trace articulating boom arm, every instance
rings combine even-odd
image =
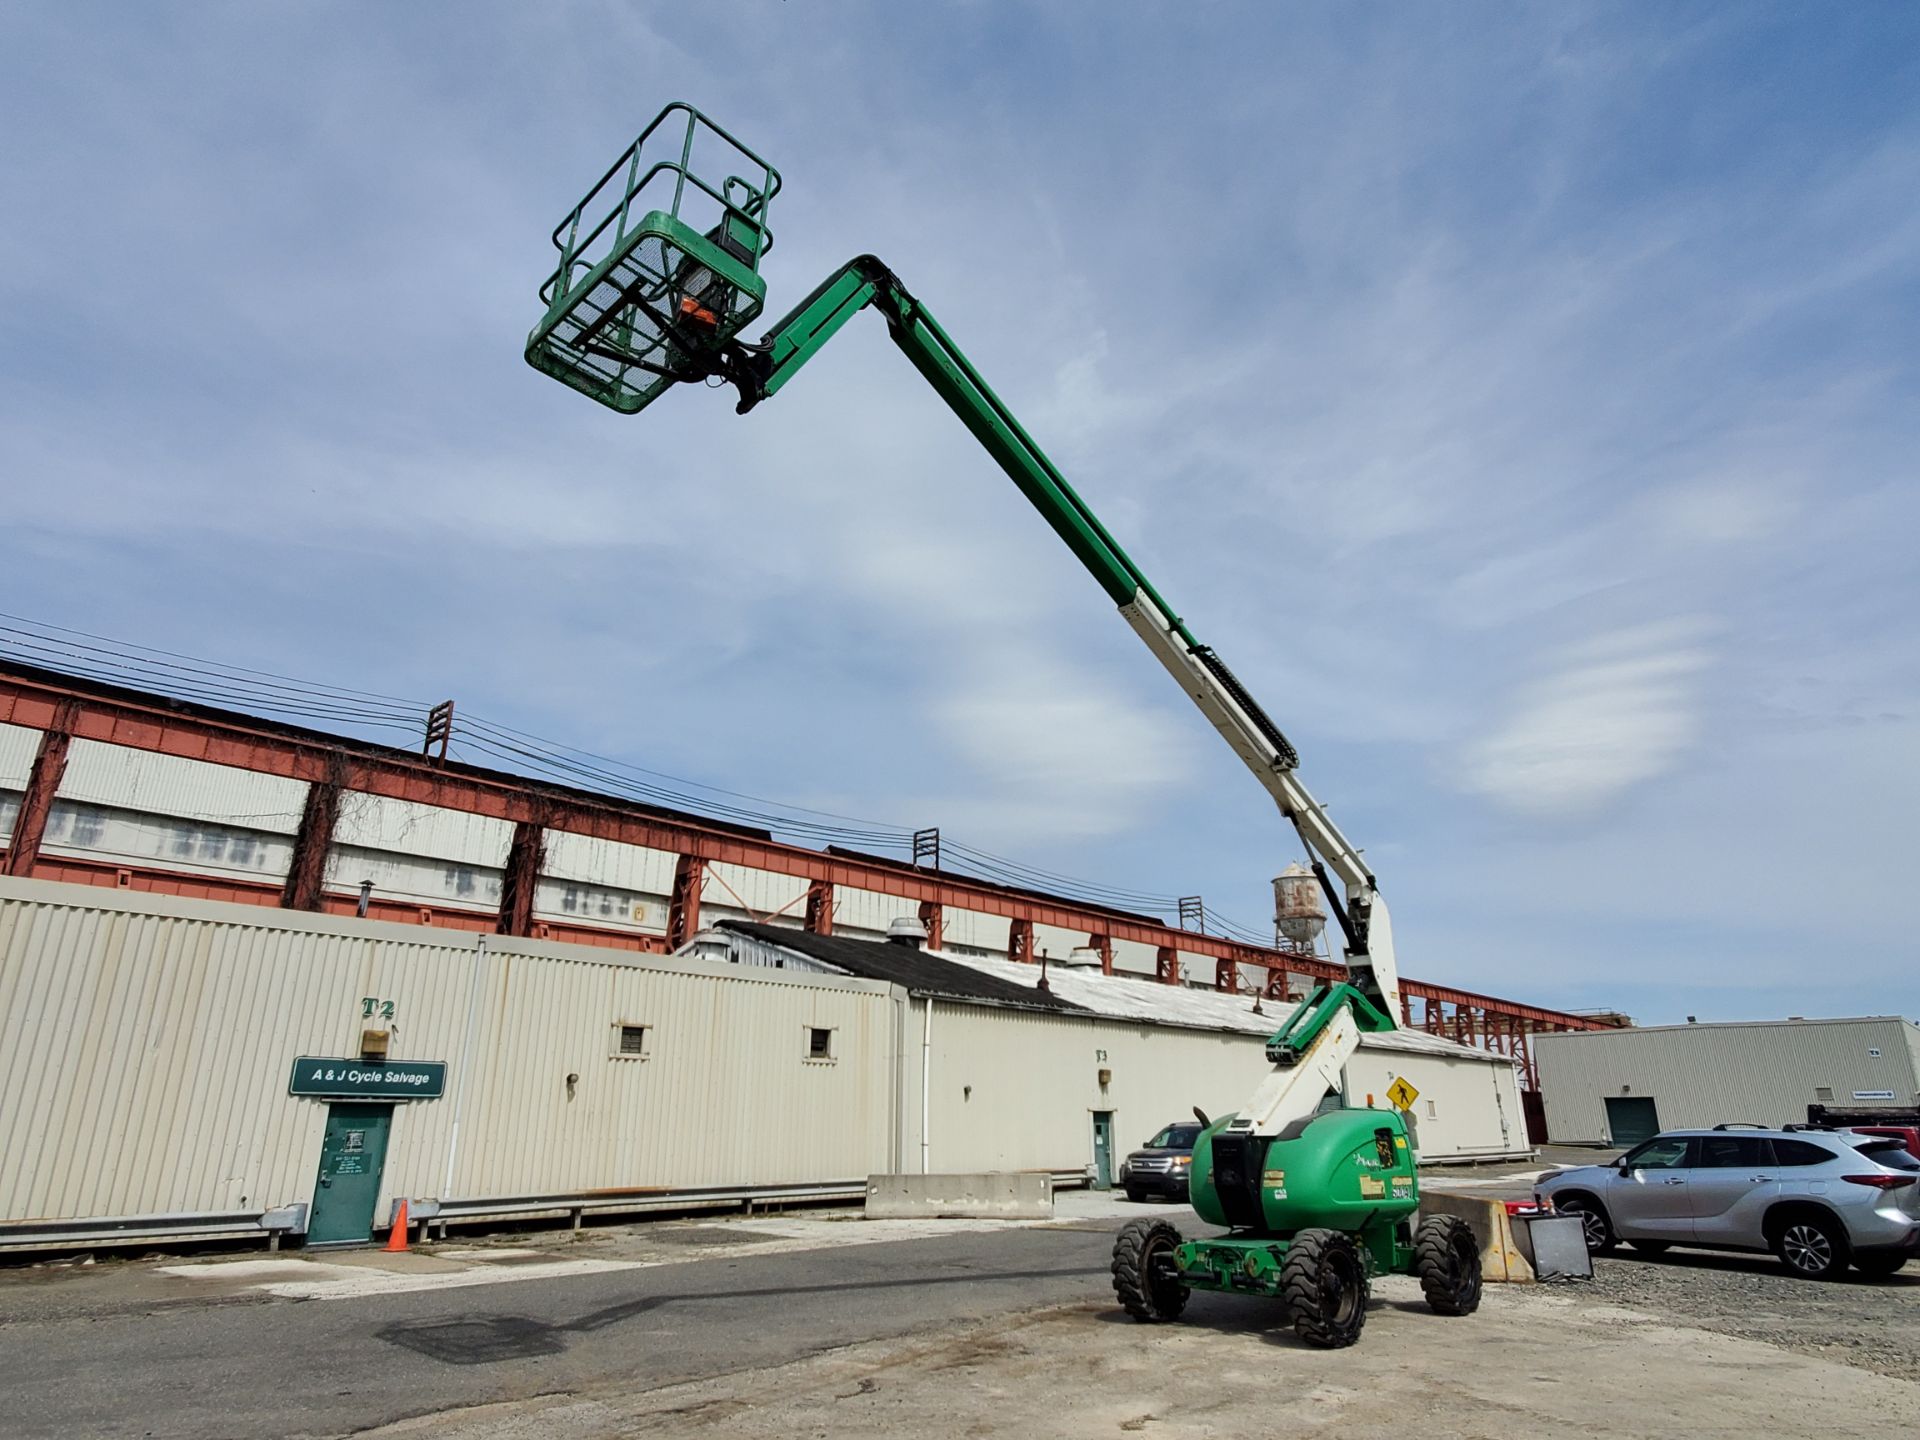
[[[883,263],[870,255],[847,262],[754,345],[734,344],[722,358],[719,371],[739,389],[741,414],[773,395],[854,315],[871,305],[887,319],[890,337],[1097,580],[1144,642],[1269,792],[1306,844],[1344,937],[1351,984],[1391,1029],[1399,1012],[1398,984],[1387,912],[1364,860],[1297,779],[1297,752],[1210,647],[1200,644],[934,319]],[[1328,1015],[1294,1040],[1298,1059],[1322,1048],[1351,1050],[1351,1045],[1314,1043],[1345,1028]]]

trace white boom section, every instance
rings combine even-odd
[[[1310,849],[1344,885],[1350,912],[1369,915],[1366,956],[1347,955],[1348,963],[1369,964],[1395,1024],[1399,1023],[1400,998],[1389,916],[1360,855],[1303,786],[1271,742],[1219,680],[1199,660],[1165,614],[1144,591],[1137,591],[1132,602],[1119,608],[1122,615],[1275,800]]]
[[[1342,1010],[1329,1022],[1298,1061],[1290,1067],[1276,1066],[1228,1126],[1228,1131],[1270,1136],[1278,1133],[1292,1122],[1312,1115],[1328,1093],[1342,1090],[1344,1066],[1358,1050],[1361,1036],[1351,1010]]]

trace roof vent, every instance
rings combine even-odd
[[[1063,964],[1070,968],[1079,969],[1091,968],[1096,970],[1102,968],[1102,957],[1098,948],[1087,946],[1073,948]]]
[[[896,919],[889,925],[886,935],[887,942],[907,946],[918,949],[923,946],[927,938],[927,928],[915,917],[901,917]]]

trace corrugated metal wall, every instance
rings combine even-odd
[[[1843,1020],[1700,1025],[1537,1035],[1533,1038],[1550,1140],[1563,1143],[1611,1143],[1605,1101],[1610,1096],[1652,1098],[1661,1128],[1695,1128],[1727,1122],[1774,1124],[1804,1122],[1809,1103],[1853,1104],[1855,1092],[1894,1092],[1897,1103],[1913,1103],[1918,1088],[1913,1025],[1896,1017]]]
[[[1166,1123],[1189,1117],[1195,1105],[1214,1117],[1243,1105],[1269,1073],[1263,1037],[935,1002],[931,1035],[930,1167],[936,1172],[1006,1169],[1082,1170],[1092,1164],[1092,1113],[1105,1110],[1115,1115],[1115,1163]],[[1381,1100],[1393,1078],[1404,1075],[1421,1093],[1412,1127],[1425,1160],[1440,1161],[1527,1153],[1515,1068],[1500,1058],[1363,1049],[1348,1066],[1349,1100],[1361,1105],[1370,1091]],[[913,1002],[906,1032],[904,1164],[919,1169],[923,1001]],[[1111,1072],[1104,1090],[1098,1080],[1102,1069]]]
[[[28,778],[44,732],[38,729],[0,722],[0,789],[19,791],[24,788]]]
[[[882,984],[492,937],[444,937],[412,927],[0,878],[0,1221],[255,1210],[311,1198],[327,1104],[286,1094],[295,1056],[357,1054],[364,997],[394,1001],[393,1057],[450,1061],[446,1098],[397,1106],[378,1214],[391,1196],[512,1197],[594,1189],[855,1180],[892,1164],[894,1000]],[[618,1056],[617,1025],[648,1026],[646,1058]],[[465,1106],[452,1190],[444,1186],[453,1115]],[[808,1060],[808,1030],[833,1031],[833,1059]]]

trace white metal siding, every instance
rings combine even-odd
[[[1187,1117],[1196,1105],[1213,1117],[1239,1109],[1270,1072],[1261,1036],[933,1002],[929,1165],[935,1172],[1004,1169],[1080,1170],[1092,1164],[1092,1113],[1105,1110],[1115,1116],[1115,1164],[1164,1124]],[[1514,1067],[1504,1061],[1472,1055],[1394,1051],[1368,1044],[1348,1066],[1350,1103],[1363,1104],[1370,1090],[1381,1105],[1390,1080],[1403,1074],[1422,1093],[1411,1128],[1425,1160],[1453,1160],[1528,1153]],[[923,1001],[914,1001],[906,1035],[904,1166],[919,1168]],[[1102,1068],[1111,1072],[1107,1088],[1098,1085]]]
[[[677,857],[674,853],[550,828],[546,833],[542,865],[533,910],[535,918],[656,934],[665,933]]]
[[[289,836],[297,833],[309,788],[307,782],[278,775],[76,737],[72,742],[58,793],[60,798],[160,816],[179,817]]]
[[[1158,955],[1157,947],[1142,942],[1125,940],[1113,940],[1115,972],[1153,977],[1156,973]]]
[[[702,885],[701,907],[703,915],[711,913],[714,918],[733,918],[756,920],[803,916],[809,885],[807,879],[721,862],[708,862]]]
[[[503,868],[515,826],[500,818],[356,791],[342,792],[333,838],[337,846],[389,852],[482,867]]]
[[[1011,920],[1006,917],[958,907],[946,907],[943,916],[944,945],[948,948],[963,947],[970,950],[987,952],[1005,957],[1010,940]]]
[[[1609,1095],[1653,1098],[1662,1128],[1691,1128],[1730,1122],[1777,1124],[1805,1121],[1807,1105],[1820,1100],[1823,1086],[1837,1105],[1855,1104],[1853,1091],[1894,1091],[1897,1102],[1913,1103],[1919,1085],[1910,1040],[1911,1026],[1896,1017],[1839,1020],[1704,1025],[1547,1034],[1533,1037],[1550,1139],[1566,1143],[1610,1142],[1604,1102]]]
[[[286,1095],[294,1057],[356,1053],[363,996],[395,1001],[395,1058],[447,1059],[451,1066],[445,1099],[396,1107],[379,1213],[391,1196],[504,1197],[596,1188],[856,1179],[891,1163],[893,999],[884,985],[492,937],[438,937],[417,928],[0,878],[0,1156],[0,1221],[255,1209],[311,1198],[327,1103]],[[616,1058],[613,1025],[654,1026],[647,1059]],[[454,1188],[443,1187],[452,1120],[462,1087],[467,1087]],[[814,1025],[835,1031],[835,1061],[808,1062],[805,1032]],[[474,1045],[463,1066],[468,1013],[474,1016]]]
[[[294,841],[289,835],[110,807],[62,798],[50,806],[43,842],[44,853],[258,881],[283,880],[290,867]]]
[[[899,918],[918,916],[918,904],[900,897],[858,887],[841,885],[835,887],[834,904],[834,926],[836,933],[862,938],[884,935],[892,921]]]
[[[0,789],[22,791],[27,783],[43,732],[39,729],[0,722]]]
[[[676,853],[549,828],[545,836],[542,876],[558,879],[582,881],[662,897],[670,896],[677,860]]]
[[[356,893],[364,882],[371,881],[375,897],[402,901],[424,907],[463,910],[475,913],[496,911],[500,904],[504,872],[503,868],[465,864],[451,860],[336,844],[330,849],[324,875],[326,887],[337,892]]]
[[[1033,926],[1033,943],[1035,960],[1043,953],[1048,956],[1050,966],[1066,961],[1073,950],[1087,947],[1090,932],[1067,929],[1051,925],[1038,923]]]

